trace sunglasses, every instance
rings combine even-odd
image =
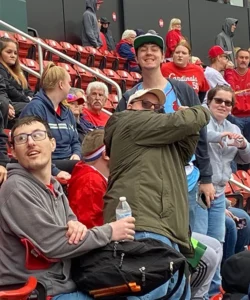
[[[232,105],[232,101],[226,100],[224,100],[220,98],[213,98],[215,101],[215,103],[221,105],[223,103],[226,105],[224,106],[231,107]]]
[[[143,108],[148,110],[152,108],[153,106],[155,111],[159,111],[162,108],[164,107],[160,104],[155,104],[149,101],[150,100],[143,99],[141,100],[137,100],[132,102],[131,104],[136,103],[134,102],[138,102],[140,101],[142,105]]]

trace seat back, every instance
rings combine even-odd
[[[238,170],[236,173],[236,174],[241,180],[243,184],[249,187],[250,187],[250,176],[246,171],[242,170]]]
[[[35,277],[31,276],[28,280],[26,284],[22,287],[17,289],[2,291],[0,291],[0,299],[3,300],[27,300],[32,293],[36,288],[37,284],[37,280]]]

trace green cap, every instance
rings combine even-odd
[[[159,35],[147,33],[148,34],[138,36],[134,41],[134,47],[136,50],[143,45],[149,43],[158,45],[163,51],[164,52],[165,47],[164,40]]]

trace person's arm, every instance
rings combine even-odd
[[[125,58],[130,61],[135,61],[135,54],[131,51],[131,47],[127,44],[122,44],[119,49],[119,55],[124,58]]]
[[[169,31],[166,38],[167,47],[171,52],[172,53],[173,53],[179,41],[179,39],[177,35],[174,31]]]
[[[12,78],[4,67],[0,67],[0,74],[3,76],[6,88],[6,92],[8,96],[11,100],[15,100],[15,102],[29,102],[29,100],[26,96],[26,95],[22,93],[18,90],[16,88],[13,84],[12,81],[15,79],[13,78]]]
[[[218,34],[215,40],[215,45],[217,45],[223,48],[224,50],[225,48],[225,42],[224,44],[225,41],[223,37],[219,34]]]
[[[198,136],[200,130],[208,123],[210,118],[210,114],[208,110],[201,106],[195,106],[170,114],[158,114],[154,112],[150,111],[138,111],[134,112],[134,119],[130,125],[131,130],[130,133],[134,141],[137,145],[153,147],[163,145],[175,143],[180,141],[189,136],[196,135]],[[139,116],[143,113],[142,117]]]
[[[233,90],[236,90],[236,85],[234,77],[235,70],[233,69],[229,69],[231,68],[227,69],[226,69],[224,73],[224,77],[227,83],[231,86]]]
[[[11,231],[20,238],[26,238],[48,258],[56,258],[60,259],[65,258],[70,258],[78,256],[90,250],[104,246],[111,241],[112,234],[112,230],[111,226],[107,224],[103,226],[94,228],[92,230],[88,230],[84,239],[77,244],[70,244],[66,233],[68,229],[67,225],[63,226],[58,224],[48,210],[41,204],[41,200],[38,194],[34,192],[32,188],[28,186],[20,193],[16,182],[11,182],[9,188],[10,192],[6,199],[5,205],[1,207],[1,216],[8,225]],[[16,201],[17,199],[21,200],[18,209],[16,209]],[[50,233],[48,239],[48,232]],[[50,201],[48,194],[48,200]]]
[[[82,25],[83,25],[85,32],[90,43],[93,47],[97,48],[99,46],[98,43],[100,41],[97,41],[95,35],[92,24],[93,18],[90,14],[84,14],[83,17]]]
[[[81,156],[81,146],[79,140],[79,138],[76,126],[76,122],[73,116],[73,114],[71,120],[72,118],[73,132],[73,138],[71,143],[72,155],[75,154],[79,156],[80,159]]]

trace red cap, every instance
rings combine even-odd
[[[77,101],[78,101],[79,106],[80,105],[84,103],[85,101],[83,97],[77,97],[77,96],[72,94],[68,94],[67,97],[67,102],[70,103]]]
[[[209,58],[215,58],[220,55],[228,55],[232,53],[232,51],[224,51],[222,47],[218,46],[215,46],[211,47],[208,53]]]

